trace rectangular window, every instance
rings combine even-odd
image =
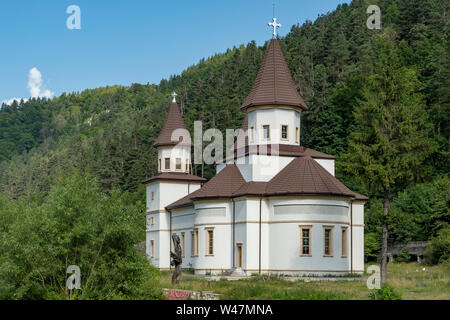
[[[311,226],[301,226],[301,250],[300,254],[303,256],[310,256],[312,255],[311,238]]]
[[[270,140],[270,126],[268,125],[263,125],[263,138],[266,140]]]
[[[165,158],[165,168],[166,170],[170,170],[170,158]]]
[[[185,171],[188,172],[189,172],[189,161],[190,160],[186,159],[185,167]]]
[[[185,234],[183,231],[181,234],[181,243],[182,257],[185,257]]]
[[[176,158],[176,170],[181,170],[182,167],[181,158]]]
[[[207,240],[206,246],[207,250],[206,251],[206,255],[213,255],[214,253],[214,244],[213,229],[206,229],[206,242]]]
[[[154,193],[152,190],[151,195],[151,200],[154,200]]]
[[[161,171],[161,159],[159,159],[158,164],[158,171]]]
[[[332,227],[324,227],[324,256],[331,256],[333,255],[332,250]]]
[[[198,256],[199,248],[198,243],[199,245],[199,233],[197,228],[195,231],[195,255]]]
[[[342,227],[342,257],[347,257],[347,227]]]
[[[150,255],[153,259],[154,255],[154,240],[150,240]]]
[[[150,219],[151,225],[154,225],[154,217],[151,217]]]
[[[288,126],[286,125],[282,125],[281,128],[281,139],[284,140],[288,140]]]
[[[253,142],[254,140],[254,129],[253,125],[250,129],[250,141]]]
[[[198,256],[198,231],[196,228],[195,230],[191,232],[191,256]]]
[[[191,256],[195,256],[195,235],[194,231],[191,231]]]
[[[300,128],[296,127],[296,142],[299,143],[299,129]]]
[[[243,252],[242,243],[237,243],[237,267],[242,268],[243,254]]]

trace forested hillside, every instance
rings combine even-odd
[[[267,46],[259,47],[250,42],[209,58],[158,84],[134,84],[128,87],[116,86],[86,90],[80,93],[67,93],[53,99],[33,99],[19,104],[3,105],[0,111],[0,208],[3,232],[9,234],[15,221],[11,214],[21,212],[11,207],[29,205],[44,208],[50,206],[48,195],[56,197],[53,188],[62,188],[70,176],[97,181],[101,192],[107,194],[118,192],[124,195],[126,205],[137,206],[143,213],[145,196],[141,180],[156,173],[156,151],[152,145],[158,134],[170,101],[170,93],[176,90],[187,127],[192,133],[194,120],[202,120],[204,128],[216,127],[221,130],[240,127],[244,115],[240,110],[241,104],[251,88]],[[352,189],[372,197],[366,209],[366,252],[369,257],[376,256],[380,234],[381,206],[379,190],[370,189],[363,180],[344,171],[344,156],[348,150],[350,134],[357,125],[354,112],[364,98],[364,89],[379,59],[377,42],[381,34],[388,35],[402,66],[417,78],[416,92],[420,95],[427,121],[431,128],[430,137],[435,145],[432,152],[423,162],[423,175],[419,175],[393,199],[394,217],[391,222],[390,241],[428,240],[449,226],[449,174],[450,46],[449,2],[438,0],[387,0],[373,1],[355,0],[349,5],[340,5],[335,11],[293,27],[281,43],[292,76],[309,109],[303,113],[301,139],[304,146],[335,155],[337,159],[337,176]],[[371,4],[379,4],[382,14],[382,30],[368,30],[366,8]],[[143,225],[136,238],[144,239],[144,214],[132,222],[134,227]],[[210,178],[215,168],[196,166],[197,174]],[[8,247],[7,239],[3,238],[0,247]]]

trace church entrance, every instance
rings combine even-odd
[[[237,246],[237,266],[238,268],[242,268],[242,243],[238,243]]]

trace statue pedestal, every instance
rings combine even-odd
[[[237,268],[239,267],[232,269],[231,276],[233,276],[242,277],[247,276],[245,272],[244,272],[242,268]]]
[[[167,300],[187,300],[191,294],[193,292],[191,291],[186,290],[170,289],[166,289],[164,290],[167,297]]]

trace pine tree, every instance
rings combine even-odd
[[[434,146],[429,137],[431,127],[422,100],[422,96],[417,93],[419,84],[415,71],[401,66],[395,46],[390,34],[384,33],[379,36],[378,45],[378,61],[374,68],[376,73],[368,79],[361,104],[355,110],[356,127],[350,138],[349,150],[345,157],[346,162],[345,168],[348,172],[358,175],[367,182],[374,191],[383,191],[383,211],[381,257],[381,282],[386,283],[388,226],[387,219],[389,211],[389,203],[396,191],[419,178],[420,172],[424,173],[424,160],[433,150]]]

